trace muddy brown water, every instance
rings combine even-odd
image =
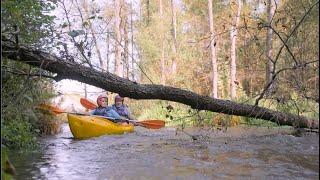
[[[122,135],[103,136],[84,140],[74,140],[67,124],[62,124],[63,132],[57,135],[38,139],[41,146],[41,151],[24,153],[20,152],[11,152],[10,158],[17,171],[16,179],[116,179],[232,179],[319,179],[319,134],[313,133],[307,133],[299,137],[291,135],[292,130],[288,128],[277,128],[241,127],[229,128],[226,132],[218,130],[193,128],[184,130],[189,134],[194,135],[194,140],[188,135],[171,127],[163,128],[159,130],[149,130],[138,126],[134,133]]]

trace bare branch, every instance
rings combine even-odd
[[[255,105],[258,105],[259,101],[262,99],[264,95],[272,84],[273,84],[278,74],[279,74],[284,71],[289,70],[295,70],[299,68],[303,68],[308,65],[314,63],[319,62],[319,60],[316,60],[308,62],[301,64],[300,64],[296,66],[284,68],[279,70],[275,73],[273,75],[271,80],[265,87],[263,91],[257,99],[256,98]]]
[[[274,67],[272,73],[273,74],[272,78],[268,84],[265,87],[263,91],[260,96],[256,99],[255,105],[258,105],[259,102],[263,97],[268,90],[269,88],[275,81],[276,76],[281,72],[286,70],[293,69],[300,67],[301,67],[301,64],[298,64],[296,60],[296,65],[293,67],[288,68],[284,68],[276,72],[276,64],[279,58],[283,48],[287,46],[287,43],[294,33],[302,23],[305,19],[308,14],[310,14],[311,10],[318,4],[319,4],[319,1],[318,1],[314,4],[313,4],[303,16],[300,20],[299,22],[294,28],[289,35],[285,41],[284,42],[281,37],[281,40],[283,43],[283,44],[280,48],[276,56],[275,60],[271,61],[274,63]],[[309,64],[310,63],[305,63],[305,65]],[[292,53],[293,58],[295,59],[293,55]],[[287,49],[291,50],[289,48],[289,47]],[[282,36],[278,36],[280,37]]]

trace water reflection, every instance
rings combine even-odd
[[[289,179],[319,179],[319,134],[311,134],[300,137],[291,136],[283,130],[274,130],[249,128],[238,128],[230,129],[225,133],[218,131],[212,132],[196,129],[189,129],[188,132],[192,134],[201,134],[196,142],[184,133],[178,133],[172,128],[166,128],[159,130],[150,130],[138,127],[134,133],[123,135],[105,136],[83,140],[73,140],[68,125],[64,124],[62,134],[41,139],[42,147],[41,152],[25,153],[12,152],[11,157],[18,173],[16,179],[219,179],[223,178],[230,179]]]

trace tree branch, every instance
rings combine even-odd
[[[276,56],[275,60],[271,60],[274,65],[272,73],[273,74],[272,78],[268,84],[265,87],[263,91],[260,96],[256,99],[255,105],[258,105],[259,102],[263,97],[268,90],[271,85],[273,84],[276,77],[280,72],[290,69],[293,69],[291,68],[284,68],[278,71],[279,72],[275,72],[276,70],[276,65],[279,58],[284,47],[286,47],[295,62],[295,66],[293,67],[301,67],[301,64],[298,64],[297,61],[291,52],[288,46],[287,47],[287,43],[294,33],[302,23],[306,17],[317,4],[319,4],[319,1],[317,1],[317,2],[313,4],[303,16],[298,23],[291,32],[285,41],[282,39],[280,35],[278,35],[278,36],[283,43],[283,44],[280,48]],[[273,27],[272,29],[274,30]]]
[[[92,68],[83,66],[74,62],[70,62],[60,59],[56,56],[33,48],[21,45],[18,52],[13,51],[15,48],[14,43],[7,41],[2,41],[2,49],[6,51],[3,55],[9,59],[20,61],[34,66],[39,67],[43,62],[42,69],[56,73],[61,77],[75,80],[98,87],[111,92],[117,93],[121,96],[136,99],[158,99],[172,101],[182,103],[190,106],[195,109],[202,110],[207,110],[220,113],[264,119],[284,125],[289,125],[298,127],[319,128],[319,120],[312,120],[305,117],[276,111],[262,107],[236,103],[231,101],[218,99],[200,95],[190,91],[168,86],[145,84],[139,84],[129,80],[117,76],[108,72],[104,72],[104,73]],[[18,54],[21,58],[17,58]]]
[[[305,62],[307,63],[296,65],[298,66],[289,67],[281,69],[274,73],[271,80],[265,87],[263,91],[257,99],[256,98],[255,105],[257,106],[259,102],[263,97],[264,95],[272,84],[273,84],[278,74],[279,74],[284,71],[289,70],[294,70],[298,68],[303,68],[309,64],[310,64],[320,61],[318,60],[314,60],[316,61]]]

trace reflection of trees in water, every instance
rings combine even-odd
[[[15,150],[13,150],[8,153],[8,154],[11,161],[16,170],[16,176],[13,176],[17,179],[24,179],[27,177],[33,177],[36,175],[40,174],[40,169],[39,169],[35,167],[33,162],[41,162],[41,159],[42,161],[44,154],[43,155],[42,151],[26,152],[19,152]]]

